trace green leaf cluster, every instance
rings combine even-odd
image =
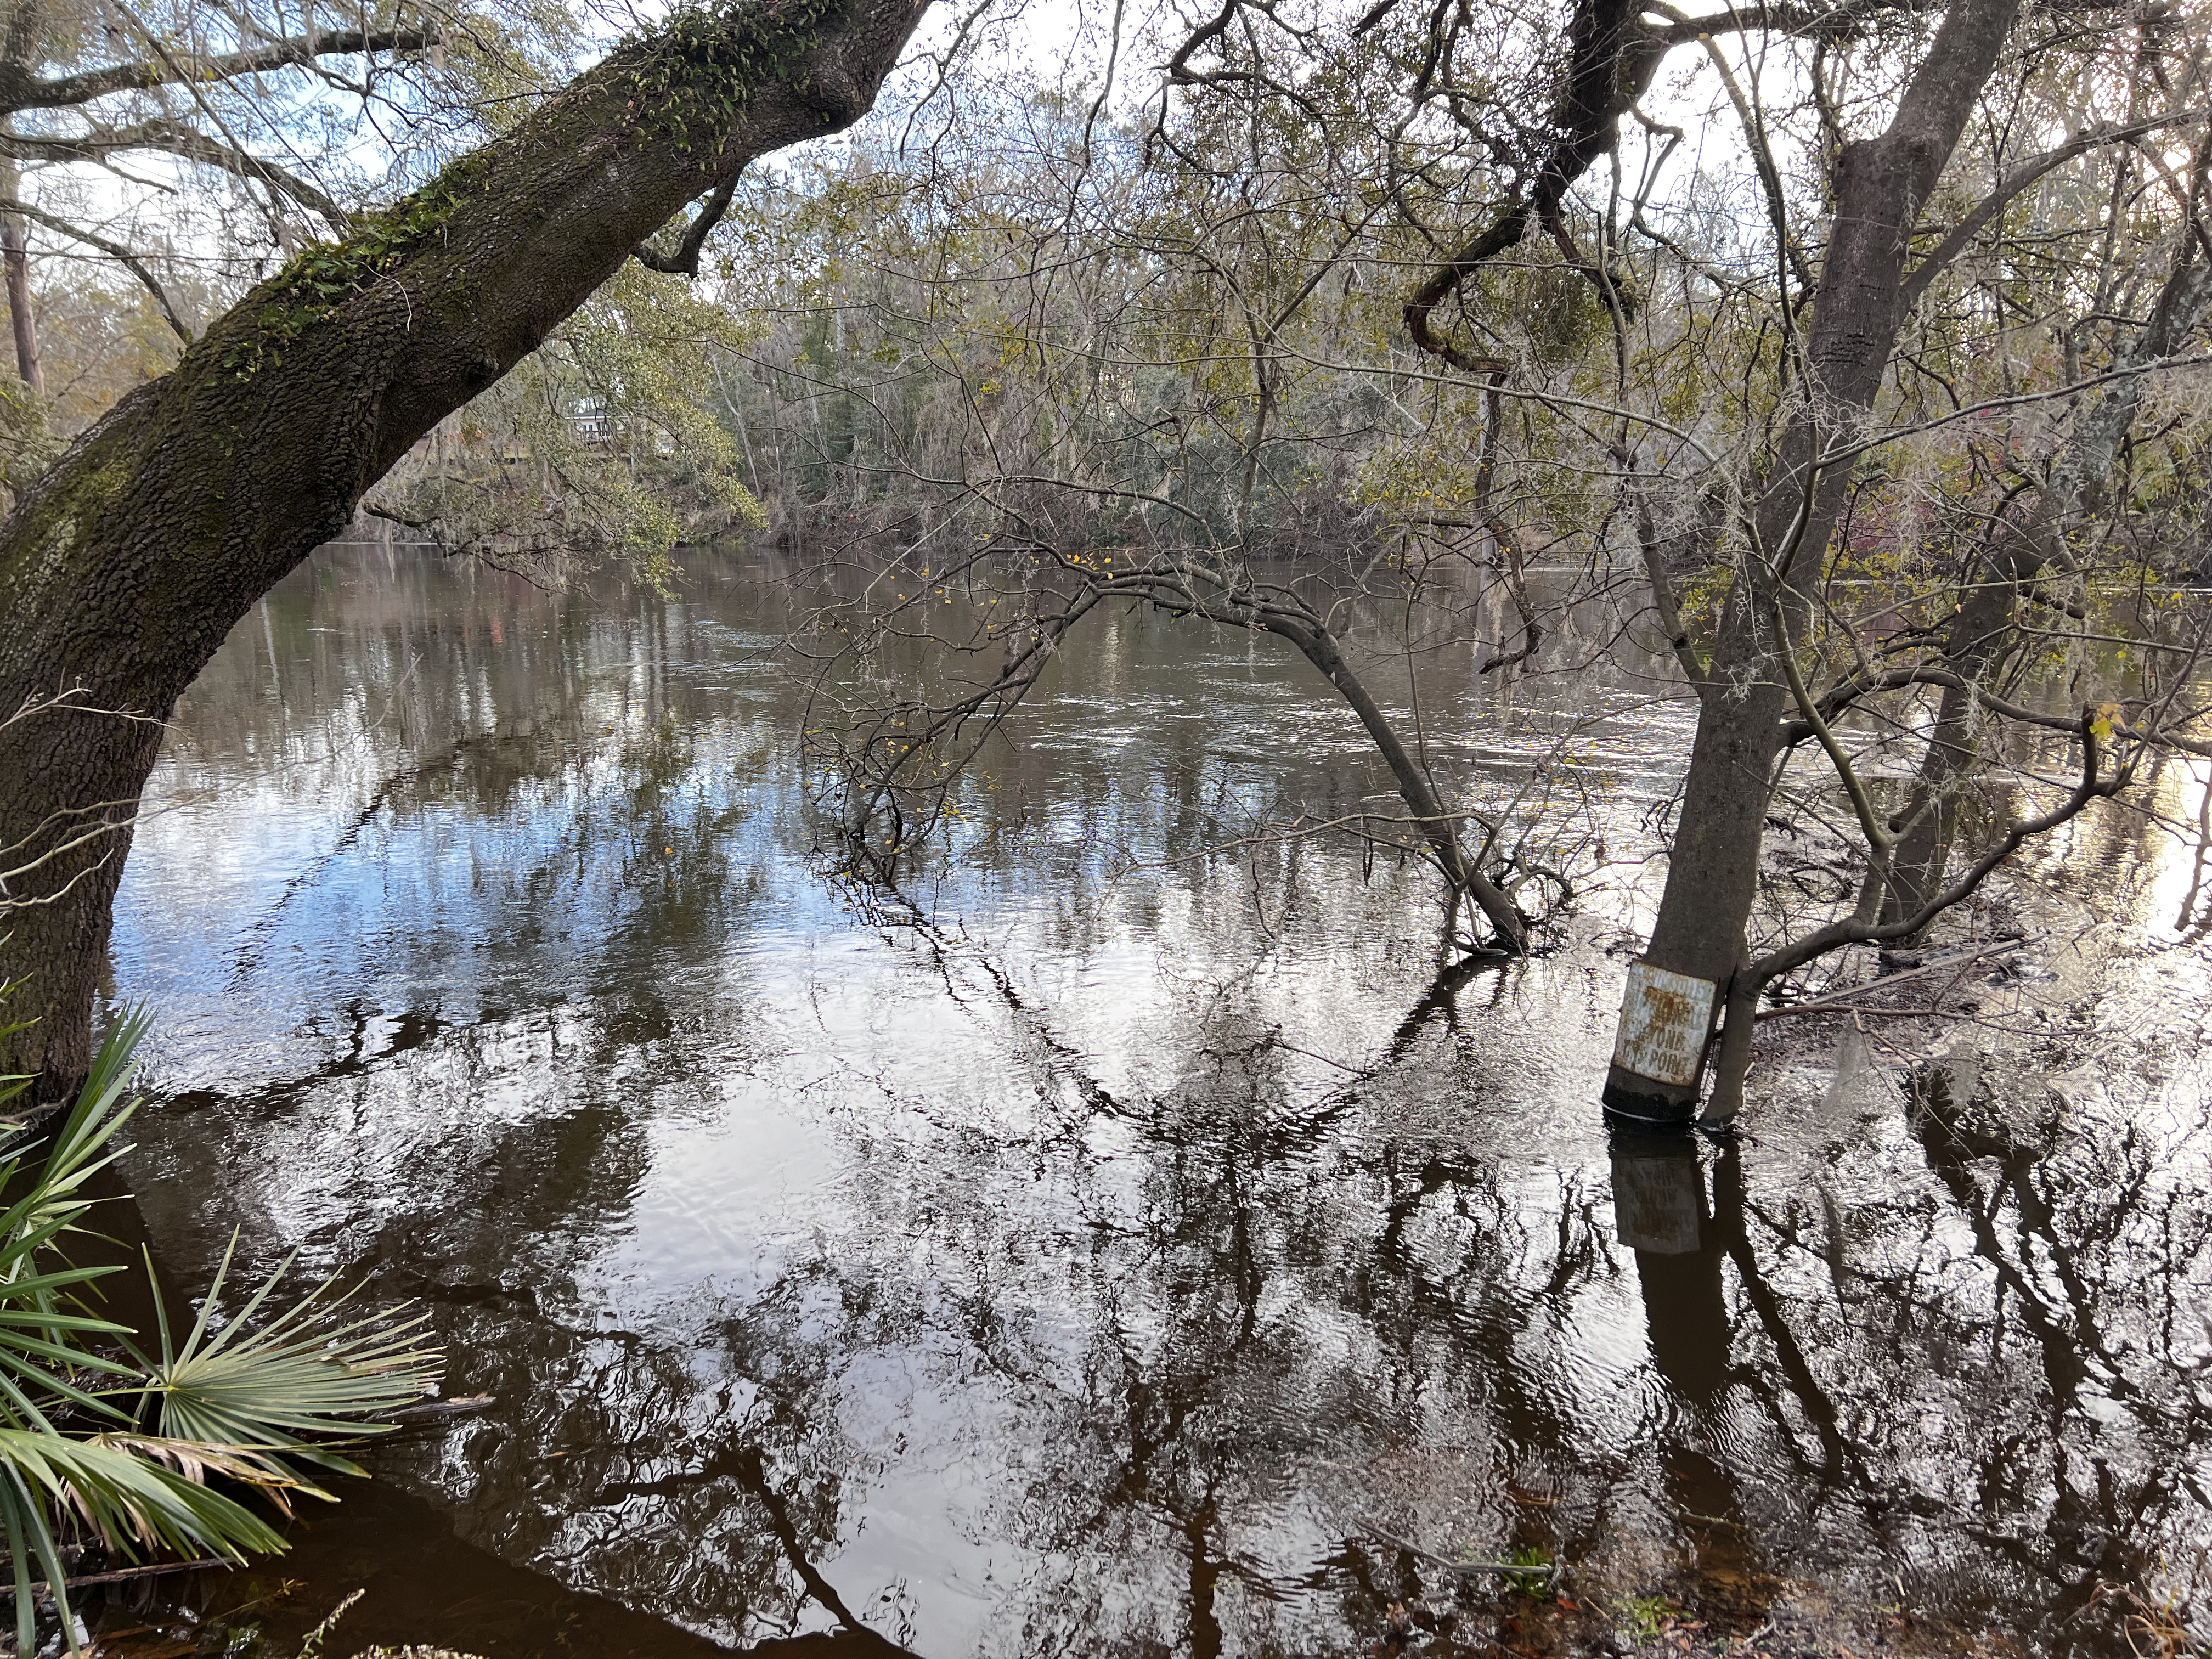
[[[544,345],[452,419],[386,479],[370,498],[370,508],[421,528],[444,547],[553,582],[601,562],[623,564],[652,585],[672,576],[677,545],[765,528],[765,514],[746,483],[747,462],[741,442],[709,408],[714,356],[744,346],[748,336],[727,311],[695,295],[687,283],[630,264]]]

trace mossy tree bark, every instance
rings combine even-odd
[[[174,702],[251,604],[349,520],[363,493],[441,418],[489,386],[550,333],[683,206],[762,154],[844,128],[867,110],[927,0],[767,0],[766,4],[684,6],[395,209],[358,222],[343,242],[307,251],[219,319],[168,375],[130,394],[27,491],[0,534],[0,871],[10,871],[0,980],[25,979],[5,1012],[35,1023],[0,1042],[0,1071],[37,1073],[36,1100],[65,1097],[88,1064],[90,1006],[137,801]],[[27,719],[7,717],[59,696],[64,702]]]

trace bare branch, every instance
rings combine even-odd
[[[313,64],[318,58],[388,53],[404,57],[425,52],[435,42],[435,35],[424,30],[354,30],[321,32],[273,41],[253,49],[207,57],[189,56],[166,61],[138,61],[90,70],[51,80],[36,80],[15,68],[0,64],[0,117],[30,110],[70,108],[118,93],[191,82],[220,82],[248,75]]]
[[[1743,971],[1754,989],[1821,955],[1847,945],[1912,938],[1938,916],[1966,899],[2024,843],[2070,821],[2095,800],[2117,795],[2133,779],[2132,762],[2119,766],[2109,775],[2100,775],[2101,745],[2095,730],[2095,711],[2086,708],[2074,727],[2082,744],[2081,776],[2063,801],[2048,812],[2033,819],[2016,821],[1958,879],[1936,894],[1911,915],[1890,922],[1870,923],[1847,917],[1831,923],[1761,958]]]
[[[1857,997],[1947,970],[1959,969],[1995,955],[2008,954],[2021,948],[2021,941],[2010,938],[1948,956],[1942,959],[1812,1000],[1758,1011],[1754,1021],[1760,1023],[1777,1018],[1814,1013],[1852,1012]],[[1895,1012],[1870,1008],[1859,1008],[1863,1012]]]
[[[1808,5],[1785,3],[1739,7],[1720,15],[1694,17],[1681,15],[1667,8],[1668,21],[1662,26],[1644,25],[1653,36],[1670,45],[1686,45],[1721,34],[1763,33],[1802,37],[1847,37],[1856,33],[1867,23],[1885,14],[1921,11],[1929,8],[1914,3]]]
[[[0,211],[17,215],[86,245],[116,260],[131,272],[155,301],[164,318],[181,342],[189,344],[192,337],[166,290],[144,262],[128,247],[72,224],[35,206],[9,198],[0,198]]]
[[[349,216],[322,191],[276,164],[221,143],[179,121],[161,118],[125,128],[104,129],[70,137],[33,137],[0,131],[0,155],[19,161],[104,163],[115,155],[151,149],[220,169],[239,178],[266,183],[342,230],[349,222]]]
[[[717,185],[685,230],[674,253],[664,255],[647,244],[641,244],[633,255],[641,263],[655,271],[691,278],[697,277],[699,258],[708,235],[726,214],[739,175],[734,173]]]
[[[1909,313],[1936,278],[2017,197],[2053,170],[2103,144],[2127,141],[2165,127],[2203,118],[2208,112],[2202,106],[2124,125],[2101,124],[2091,125],[2066,143],[2028,160],[2005,176],[1905,278],[1901,305]]]

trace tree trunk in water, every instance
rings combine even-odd
[[[1893,853],[1893,878],[1881,913],[1885,923],[1916,916],[1943,886],[1959,812],[1959,787],[1978,766],[1984,719],[1978,696],[1983,681],[2014,653],[2017,609],[2048,572],[2068,564],[2064,540],[2086,494],[2108,473],[2136,417],[2148,376],[2124,377],[2109,388],[2078,424],[2039,494],[2033,514],[2024,526],[2002,533],[1981,579],[1969,586],[1946,640],[1945,665],[1958,679],[1943,689],[1935,726],[1905,808],[1892,826],[1901,833]],[[2187,238],[2149,320],[2123,359],[2124,368],[2147,364],[2177,350],[2212,304],[2212,266],[2196,263],[2196,239]]]
[[[1880,388],[1904,318],[1903,280],[1910,234],[1992,70],[2016,14],[2019,0],[1965,0],[1950,9],[1882,136],[1846,145],[1838,162],[1837,204],[1805,355],[1810,384],[1783,438],[1777,475],[1755,510],[1756,544],[1743,554],[1725,609],[1706,686],[1666,884],[1644,961],[1652,967],[1711,983],[1723,1000],[1744,961],[1771,782],[1789,695],[1779,658],[1801,640],[1849,480],[1848,465],[1820,465],[1822,453],[1863,425]],[[1654,1079],[1634,1070],[1618,1047],[1602,1094],[1607,1108],[1623,1116],[1680,1125],[1694,1115],[1701,1082]]]
[[[2017,638],[2013,626],[2021,588],[2033,582],[2062,529],[2051,520],[2050,491],[2045,491],[2030,526],[2003,536],[2001,546],[1989,550],[1987,571],[1968,590],[1946,639],[1945,664],[1961,683],[1943,687],[1929,741],[1904,809],[1891,823],[1899,837],[1892,851],[1892,875],[1880,908],[1882,921],[1893,923],[1911,917],[1941,889],[1959,817],[1959,787],[1978,763],[1982,720],[1978,695],[1984,678],[2010,656]]]
[[[27,976],[6,1012],[37,1023],[0,1044],[0,1072],[36,1073],[35,1101],[65,1098],[88,1064],[90,1006],[137,800],[158,750],[160,721],[251,604],[349,520],[362,494],[438,420],[492,384],[583,301],[684,204],[758,155],[841,129],[866,112],[927,0],[786,0],[787,3],[686,9],[620,48],[523,121],[388,212],[362,220],[341,244],[307,250],[214,325],[167,376],[134,392],[73,445],[0,526],[0,719],[67,692],[72,703],[0,726],[0,869],[13,869],[0,980]],[[104,823],[113,831],[87,840],[74,832]]]
[[[43,394],[44,389],[31,288],[26,228],[21,216],[0,212],[0,256],[4,256],[6,290],[20,377],[33,394]],[[11,163],[0,163],[0,198],[15,201],[20,183],[17,169]]]

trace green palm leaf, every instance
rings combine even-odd
[[[160,1312],[157,1360],[141,1353],[129,1328],[85,1307],[79,1297],[114,1267],[72,1267],[62,1252],[94,1202],[84,1194],[88,1178],[123,1153],[115,1138],[137,1106],[126,1093],[149,1018],[143,1008],[119,1020],[101,1045],[82,1091],[40,1158],[21,1126],[0,1123],[0,1189],[19,1194],[0,1214],[0,1528],[14,1577],[18,1652],[34,1647],[34,1580],[44,1577],[74,1653],[62,1538],[92,1534],[126,1558],[155,1550],[242,1560],[248,1552],[283,1550],[285,1542],[266,1520],[210,1482],[236,1482],[285,1506],[291,1491],[323,1494],[296,1473],[296,1462],[354,1471],[327,1443],[334,1437],[383,1432],[392,1425],[363,1420],[434,1391],[441,1357],[417,1342],[424,1318],[362,1312],[328,1279],[273,1316],[265,1314],[292,1261],[289,1257],[227,1322],[216,1316],[236,1247],[235,1235],[199,1316],[180,1346]],[[14,1092],[0,1078],[0,1103]]]
[[[237,1241],[234,1235],[198,1321],[181,1348],[173,1346],[164,1319],[160,1361],[149,1365],[149,1390],[159,1395],[161,1432],[176,1438],[225,1445],[257,1461],[272,1486],[302,1485],[287,1457],[351,1474],[356,1468],[326,1448],[309,1446],[299,1436],[355,1436],[387,1431],[392,1425],[365,1420],[434,1393],[441,1356],[416,1345],[427,1315],[401,1320],[386,1312],[351,1316],[352,1291],[333,1295],[335,1279],[325,1280],[272,1320],[256,1325],[255,1318],[292,1265],[288,1256],[224,1328],[210,1334],[210,1319],[230,1271]]]

